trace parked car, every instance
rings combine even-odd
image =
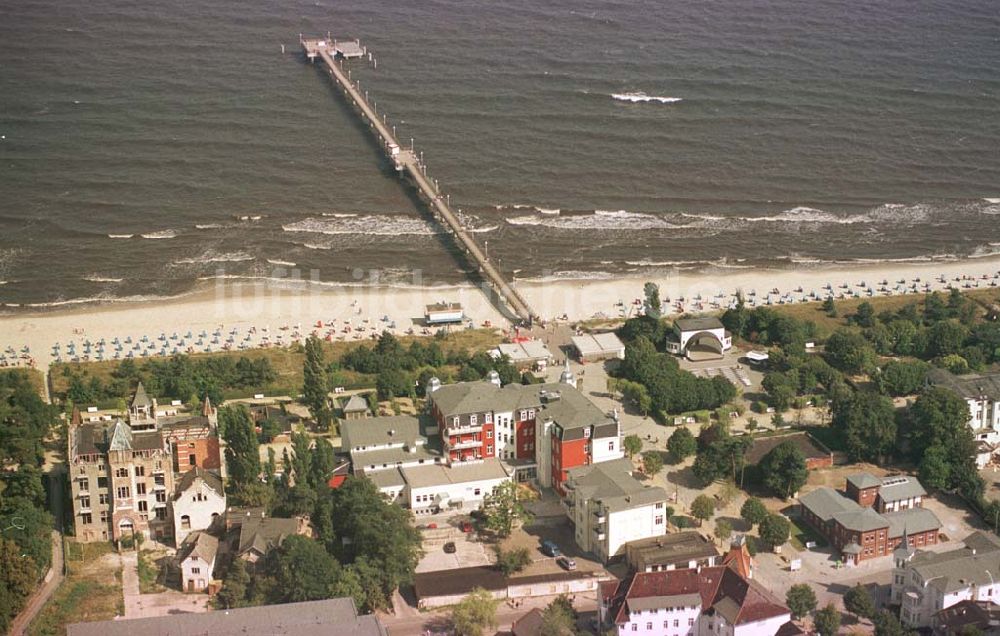
[[[559,557],[563,555],[561,551],[556,543],[550,540],[544,540],[541,545],[541,552],[546,555],[552,557]]]
[[[437,524],[432,522],[432,523],[427,524],[426,527],[428,529],[437,529],[438,527],[438,525]]]
[[[457,551],[456,543],[450,541],[444,544],[443,549],[445,553],[452,554]]]
[[[463,521],[461,524],[461,528],[462,532],[467,533],[471,533],[473,530],[473,526],[471,522],[467,521]]]
[[[577,569],[577,565],[574,559],[563,556],[556,560],[557,564],[561,567],[569,571]]]

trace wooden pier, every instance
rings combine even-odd
[[[382,148],[394,163],[397,171],[408,175],[418,190],[427,201],[433,214],[453,236],[459,246],[478,266],[480,273],[491,288],[501,305],[505,306],[517,320],[529,326],[538,318],[517,290],[508,283],[474,239],[472,233],[465,229],[455,212],[451,209],[449,200],[439,189],[436,182],[427,176],[425,165],[412,149],[406,149],[401,146],[386,121],[384,113],[380,119],[375,106],[343,67],[343,59],[363,57],[367,52],[357,40],[342,42],[328,38],[299,38],[308,60],[313,61],[318,57],[324,62],[330,74],[378,137]]]

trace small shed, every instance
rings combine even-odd
[[[345,420],[354,420],[366,418],[370,416],[370,412],[367,400],[359,395],[353,395],[343,402],[341,408],[343,412],[343,416]]]

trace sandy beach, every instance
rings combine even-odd
[[[286,345],[314,333],[330,340],[362,340],[389,329],[398,334],[431,334],[422,324],[425,305],[442,301],[462,303],[469,325],[504,327],[510,326],[473,285],[434,287],[309,286],[305,284],[287,288],[269,283],[251,284],[221,281],[213,287],[174,299],[71,307],[38,312],[19,310],[0,317],[0,363],[45,366],[56,360],[138,357]],[[658,283],[667,313],[715,311],[727,308],[739,289],[753,305],[814,301],[832,294],[835,298],[895,295],[932,290],[986,288],[1000,286],[1000,260],[987,258],[945,262],[912,262],[801,270],[721,269],[716,272],[674,271],[632,278],[583,280],[517,281],[517,286],[542,319],[585,320],[595,318],[622,318],[635,314],[646,280]]]

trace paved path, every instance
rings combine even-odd
[[[209,598],[207,594],[188,594],[175,590],[171,590],[150,594],[141,594],[138,573],[138,557],[136,552],[126,552],[119,555],[122,566],[122,583],[125,606],[125,618],[144,618],[183,613],[200,613],[208,611],[208,602]]]
[[[54,530],[52,534],[52,568],[49,574],[49,578],[30,598],[22,612],[13,620],[9,633],[14,636],[20,636],[27,633],[27,629],[30,624],[37,616],[46,603],[64,579],[63,570],[63,560],[62,537],[60,533]]]

